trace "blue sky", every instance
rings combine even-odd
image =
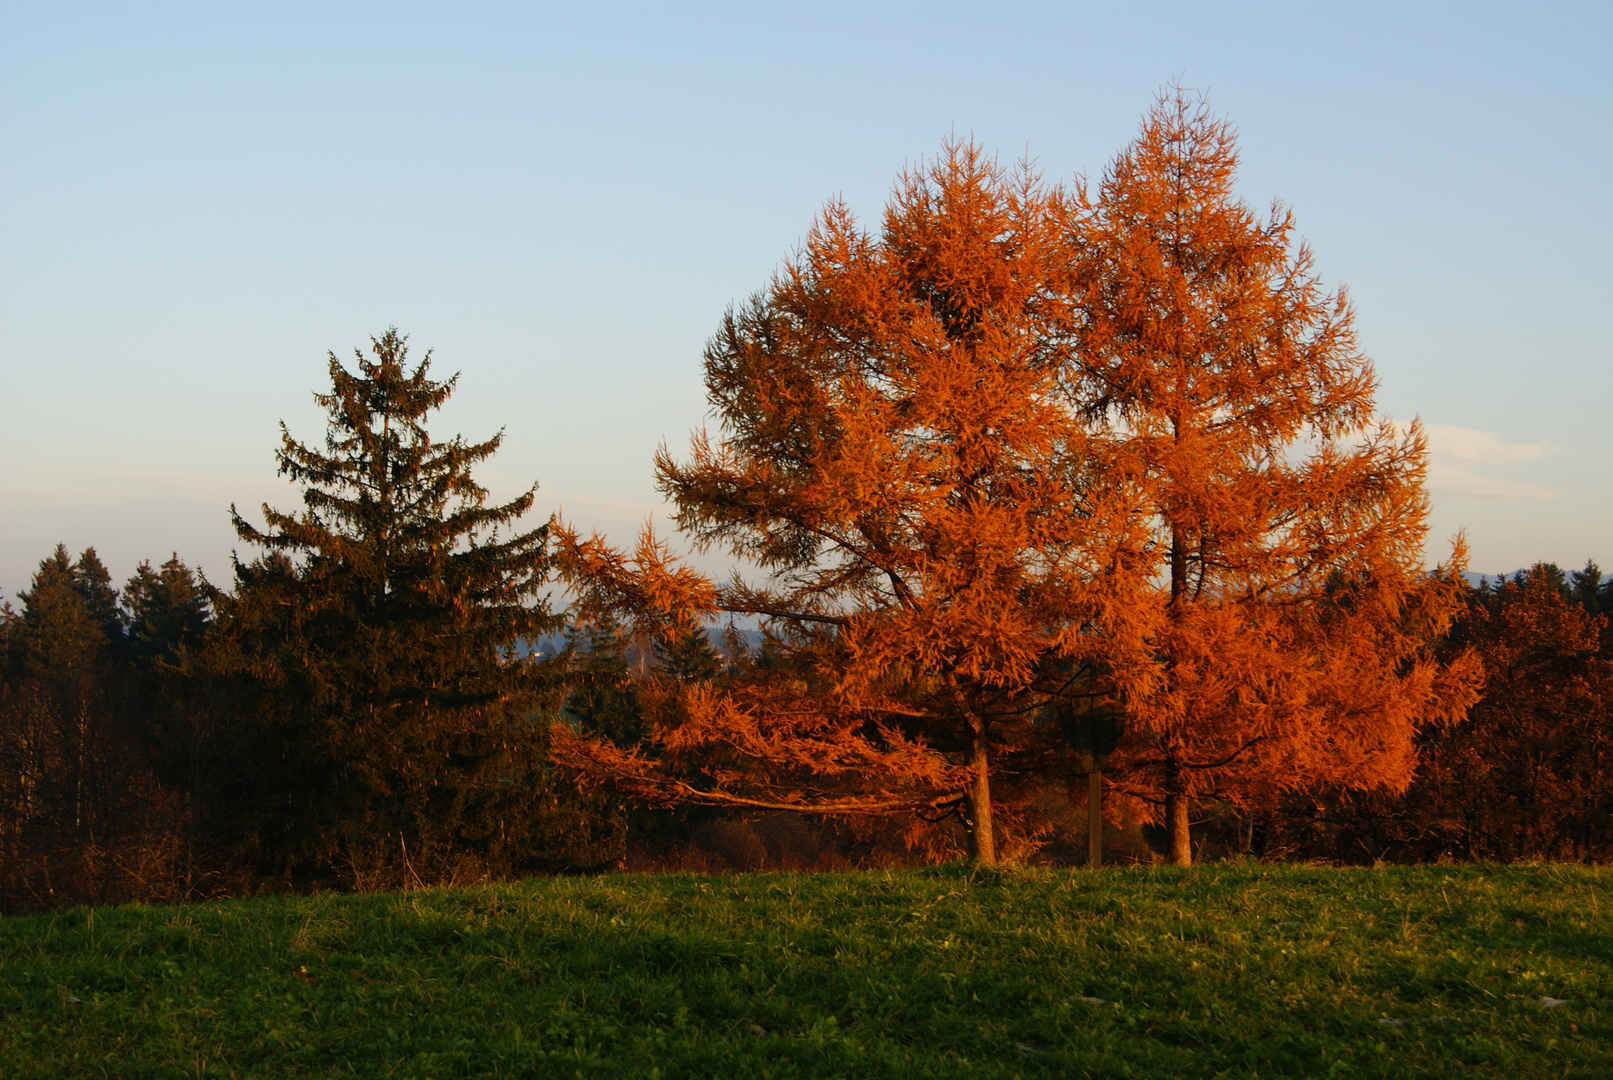
[[[965,5],[752,5],[0,5],[0,592],[12,597],[55,543],[98,547],[119,580],[141,559],[179,555],[228,581],[228,503],[295,502],[273,473],[278,420],[317,440],[327,349],[344,355],[393,323],[463,378],[441,430],[508,435],[485,478],[501,494],[540,480],[539,504],[624,538],[658,506],[649,459],[662,439],[678,448],[705,417],[699,354],[726,306],[759,288],[833,194],[873,221],[899,171],[958,132],[1014,160],[1028,153],[1050,178],[1100,174],[1165,81],[1200,87],[1242,130],[1242,191],[1253,204],[1288,201],[1327,281],[1350,286],[1363,343],[1378,365],[1381,409],[1401,420],[1420,415],[1433,433],[1431,555],[1466,527],[1477,571],[1507,571],[1540,559],[1613,566],[1613,437],[1608,317],[1613,285],[1613,87],[1606,58],[1613,8],[1606,5]]]

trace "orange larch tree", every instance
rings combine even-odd
[[[1460,607],[1459,560],[1429,576],[1420,569],[1428,505],[1424,489],[1426,442],[1419,424],[1401,427],[1374,415],[1375,376],[1356,342],[1347,296],[1322,288],[1308,246],[1294,242],[1292,216],[1280,205],[1260,217],[1235,196],[1236,131],[1195,96],[1179,89],[1157,99],[1136,139],[1108,168],[1078,239],[1081,325],[1071,381],[1089,420],[1115,440],[1117,458],[1143,494],[1136,509],[1154,530],[1144,607],[1127,615],[1153,636],[1146,664],[1121,664],[1129,732],[1116,762],[1130,790],[1163,806],[1173,861],[1189,863],[1189,811],[1194,800],[1257,801],[1317,780],[1350,788],[1405,788],[1415,768],[1414,736],[1420,724],[1460,713],[1473,698],[1476,674],[1471,660],[1437,664],[1431,647]]]
[[[632,689],[640,723],[627,739],[584,722],[556,727],[554,757],[582,782],[606,787],[650,805],[697,804],[740,810],[798,811],[842,815],[880,815],[932,805],[966,784],[968,775],[921,744],[901,739],[867,710],[827,707],[825,644],[833,638],[833,625],[771,640],[761,658],[733,648],[719,677],[689,680],[666,664],[642,670]],[[632,551],[619,551],[598,535],[585,538],[558,518],[552,524],[561,578],[570,584],[572,624],[645,653],[686,642],[721,615],[723,594],[714,581],[681,563],[647,525]]]
[[[1060,751],[1056,728],[1037,722],[1049,700],[1094,685],[1098,660],[1141,649],[1135,620],[1117,615],[1138,605],[1143,577],[1130,562],[1144,539],[1120,470],[1069,394],[1078,324],[1071,299],[1073,204],[1028,169],[1004,170],[970,143],[948,143],[936,161],[900,179],[877,235],[864,231],[842,203],[830,203],[798,252],[751,303],[729,314],[706,350],[706,384],[721,434],[696,434],[687,462],[662,449],[655,462],[661,489],[676,505],[678,526],[699,545],[721,547],[767,574],[760,584],[733,583],[698,601],[687,587],[681,611],[717,610],[760,618],[772,635],[768,667],[724,690],[682,687],[659,700],[645,745],[626,751],[577,737],[566,753],[655,794],[742,805],[838,810],[911,808],[961,812],[978,861],[996,861],[991,778],[1030,774]],[[644,618],[649,632],[680,619],[672,573],[648,536],[633,559],[561,530],[561,565],[585,595],[582,609]],[[672,779],[678,757],[702,763],[700,780]]]

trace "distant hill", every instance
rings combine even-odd
[[[566,639],[562,633],[543,637],[533,642],[522,641],[518,646],[518,654],[523,656],[536,655],[539,659],[555,656],[566,648]],[[726,656],[726,626],[708,628],[705,632],[712,645],[720,655]],[[753,651],[763,642],[760,630],[736,628],[736,632],[744,647]]]
[[[522,657],[534,655],[540,659],[555,656],[566,648],[566,640],[563,634],[546,635],[534,642],[520,642],[517,653]],[[1528,568],[1522,568],[1505,574],[1487,574],[1474,571],[1464,571],[1462,576],[1472,587],[1478,587],[1487,581],[1494,583],[1504,579],[1511,580]],[[754,651],[760,647],[764,636],[759,629],[736,628],[739,639],[748,650]],[[727,652],[725,638],[727,626],[708,627],[706,633],[714,648],[725,657]],[[1602,575],[1602,584],[1613,580],[1613,573]],[[1571,574],[1575,571],[1565,569],[1565,573]]]
[[[1508,580],[1514,579],[1517,574],[1524,572],[1527,568],[1521,568],[1512,572],[1503,574],[1484,574],[1473,571],[1465,571],[1462,576],[1469,584],[1476,587],[1482,584],[1487,580],[1493,583],[1503,579]],[[1604,574],[1600,579],[1603,584],[1613,579],[1613,574]],[[1576,571],[1571,568],[1564,568],[1565,573],[1571,574]]]

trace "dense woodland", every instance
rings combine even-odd
[[[305,444],[283,427],[278,464],[304,493],[300,509],[231,514],[242,544],[227,588],[208,582],[176,556],[116,586],[94,551],[55,550],[0,615],[0,904],[4,910],[308,888],[371,889],[607,868],[822,868],[946,858],[1078,862],[1085,858],[1087,773],[1104,769],[1105,859],[1175,861],[1234,856],[1363,862],[1540,858],[1605,862],[1613,853],[1613,592],[1594,563],[1570,574],[1548,563],[1472,588],[1460,538],[1435,570],[1424,570],[1426,442],[1419,426],[1380,418],[1346,295],[1324,290],[1286,209],[1257,214],[1235,197],[1236,132],[1193,94],[1165,94],[1097,184],[1050,185],[1028,167],[1007,170],[966,141],[900,178],[876,229],[833,202],[767,286],[724,317],[705,354],[714,431],[697,433],[685,460],[664,448],[653,465],[687,543],[730,553],[748,573],[720,583],[694,570],[649,529],[626,550],[556,520],[530,527],[537,489],[496,505],[472,475],[500,444],[430,433],[427,422],[454,389],[392,329],[346,364],[331,355],[325,439]]]

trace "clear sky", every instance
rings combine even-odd
[[[1242,131],[1242,190],[1251,203],[1289,202],[1327,280],[1351,287],[1362,340],[1381,376],[1380,407],[1400,420],[1420,415],[1433,434],[1431,555],[1465,526],[1477,571],[1505,572],[1538,560],[1613,565],[1613,424],[1609,424],[1613,226],[1613,5],[1599,4],[1085,4],[345,5],[0,4],[0,593],[12,597],[56,543],[97,547],[120,582],[140,559],[178,554],[222,584],[229,580],[229,503],[296,502],[273,474],[278,420],[307,441],[323,436],[311,393],[326,384],[326,349],[344,356],[393,323],[462,380],[439,431],[508,435],[485,478],[501,494],[540,480],[539,505],[624,538],[657,507],[650,456],[663,439],[678,448],[705,418],[700,353],[726,306],[761,287],[831,195],[874,222],[896,175],[957,132],[1016,160],[1028,153],[1050,178],[1100,174],[1165,81],[1203,88]]]

